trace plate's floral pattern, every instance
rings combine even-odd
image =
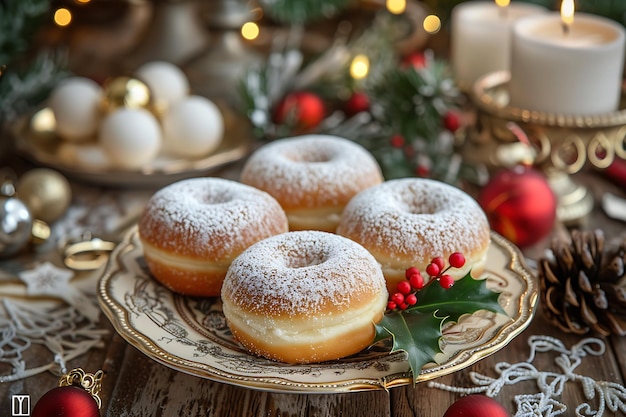
[[[144,261],[141,245],[135,227],[125,237],[112,254],[99,286],[100,304],[118,332],[129,342],[151,358],[175,369],[202,377],[248,387],[278,391],[307,392],[338,392],[385,388],[412,383],[404,352],[389,353],[391,347],[382,342],[355,355],[335,361],[305,365],[290,365],[267,360],[250,354],[233,340],[223,315],[219,298],[200,298],[184,297],[173,293],[153,279]],[[534,312],[537,299],[537,288],[532,274],[523,261],[518,249],[498,235],[493,234],[487,270],[484,275],[489,285],[501,294],[499,301],[509,316],[483,311],[462,317],[458,323],[451,323],[444,328],[441,346],[443,352],[437,356],[437,362],[424,367],[417,381],[428,380],[463,368],[503,347],[529,324]]]

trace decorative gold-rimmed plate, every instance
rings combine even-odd
[[[88,160],[83,162],[75,156],[82,149],[97,146],[92,143],[81,144],[67,143],[52,131],[37,125],[36,118],[47,119],[51,110],[45,107],[31,115],[27,115],[17,120],[12,127],[16,150],[23,156],[36,164],[55,169],[69,177],[89,184],[120,187],[161,187],[173,182],[187,178],[209,174],[226,165],[240,160],[247,156],[254,148],[254,142],[249,124],[229,106],[220,105],[224,121],[224,135],[221,145],[209,154],[193,158],[180,158],[165,156],[159,156],[150,163],[137,170],[127,170],[99,165]],[[51,121],[43,124],[53,126],[55,122]]]
[[[152,278],[144,261],[142,249],[135,226],[112,253],[106,269],[99,283],[98,295],[101,307],[121,336],[149,357],[174,369],[204,378],[250,388],[282,392],[315,393],[333,393],[382,389],[413,383],[404,352],[389,353],[390,347],[381,343],[350,357],[318,364],[292,365],[274,362],[249,354],[234,341],[225,322],[219,298],[192,298],[174,294]],[[488,253],[488,263],[483,278],[488,279],[488,286],[501,293],[499,301],[508,315],[482,311],[464,316],[458,322],[446,326],[441,344],[442,353],[438,354],[436,363],[425,365],[416,382],[433,379],[464,368],[504,347],[529,325],[534,313],[538,295],[535,281],[517,248],[499,235],[492,233],[492,243]]]

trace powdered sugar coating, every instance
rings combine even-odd
[[[362,190],[382,181],[381,170],[373,156],[362,146],[347,139],[328,135],[306,135],[277,140],[261,147],[250,157],[243,169],[241,177],[242,182],[266,191],[276,198],[285,210],[334,206],[343,206],[355,195]]]
[[[251,312],[278,316],[291,315],[309,315],[314,316],[324,311],[346,311],[356,305],[362,305],[385,290],[385,281],[380,267],[372,255],[360,245],[346,238],[330,233],[318,231],[297,231],[274,236],[252,245],[233,261],[227,273],[222,289],[222,298]]]
[[[141,239],[168,253],[211,261],[229,261],[250,245],[263,238],[287,231],[287,220],[284,212],[276,200],[266,193],[249,186],[234,181],[218,178],[196,178],[180,181],[165,187],[155,193],[148,202],[140,220],[138,228]]]
[[[460,251],[467,255],[484,246],[490,241],[488,220],[477,202],[463,191],[453,186],[434,180],[410,178],[389,181],[364,191],[352,199],[344,210],[337,232],[360,243],[375,254],[384,254],[388,260],[400,262],[408,258],[418,265],[428,263],[433,256],[449,256],[452,252]],[[412,265],[404,265],[405,269]]]

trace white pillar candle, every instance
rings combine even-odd
[[[511,3],[504,7],[496,5],[495,1],[464,2],[454,7],[451,18],[451,60],[456,80],[460,88],[467,92],[472,90],[474,82],[481,76],[490,72],[502,70],[509,70],[510,58],[510,45],[512,26],[514,22],[520,18],[541,13],[546,13],[547,9],[536,5],[521,3]]]
[[[557,12],[520,20],[513,28],[510,92],[510,105],[521,108],[551,113],[584,115],[599,114],[617,110],[620,101],[625,43],[625,32],[622,26],[608,19],[581,13],[577,13],[572,24],[565,30],[560,16]]]

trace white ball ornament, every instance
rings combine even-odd
[[[164,150],[170,155],[193,158],[205,155],[216,149],[222,141],[224,130],[224,120],[220,109],[209,99],[199,96],[189,96],[170,108],[162,120],[164,139]]]
[[[160,126],[154,115],[145,109],[133,109],[121,108],[108,115],[103,121],[100,127],[99,136],[100,144],[114,166],[125,169],[138,169],[149,163],[156,157],[160,150],[162,142],[162,135]]]
[[[56,121],[56,131],[59,136],[66,140],[75,142],[87,140],[94,135],[97,131],[100,119],[100,111],[99,106],[101,98],[102,90],[99,84],[92,80],[84,77],[72,77],[63,81],[53,89],[49,99],[49,106],[54,114]]]
[[[139,67],[135,72],[135,76],[146,84],[150,89],[152,98],[158,108],[166,108],[181,100],[189,94],[190,89],[189,80],[183,71],[177,65],[164,61],[151,61]]]

